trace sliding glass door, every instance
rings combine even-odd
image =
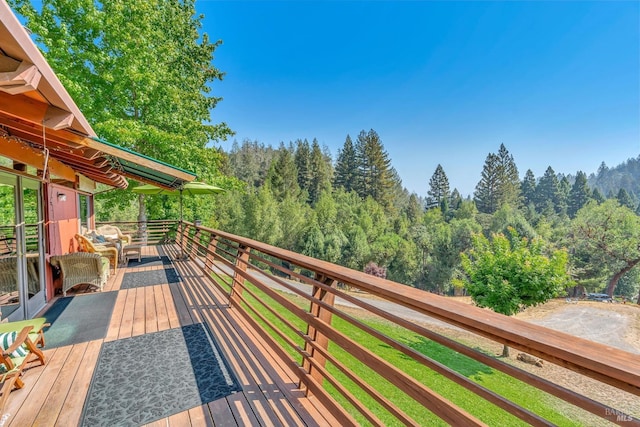
[[[0,171],[0,315],[2,319],[17,320],[33,317],[45,304],[43,227],[41,199],[41,183],[35,180]]]

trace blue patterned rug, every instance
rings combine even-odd
[[[180,277],[176,270],[172,267],[170,268],[146,271],[130,272],[124,274],[121,285],[121,289],[130,289],[134,288],[164,284],[180,283]]]
[[[241,390],[238,382],[233,374],[207,326],[201,323],[115,341],[103,343],[98,361],[84,406],[80,426],[136,426],[149,423],[219,399]]]

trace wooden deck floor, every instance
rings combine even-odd
[[[23,376],[25,387],[12,392],[5,407],[0,426],[77,426],[103,341],[111,341],[205,321],[214,333],[242,387],[243,391],[149,424],[151,426],[294,426],[337,425],[336,421],[314,397],[308,398],[298,388],[294,376],[274,358],[272,352],[259,336],[232,310],[228,309],[226,296],[216,290],[191,261],[172,261],[184,281],[177,286],[160,285],[120,290],[123,274],[128,271],[140,271],[158,269],[164,267],[119,268],[104,291],[117,291],[118,295],[108,331],[105,339],[52,349],[45,349],[47,365],[28,369]],[[145,247],[142,255],[157,255],[157,247]],[[161,247],[172,259],[175,254],[173,247]]]

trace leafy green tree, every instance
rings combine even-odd
[[[200,33],[202,16],[196,13],[194,0],[152,0],[141,2],[74,0],[45,0],[37,10],[29,0],[10,0],[12,7],[24,17],[38,44],[43,47],[45,57],[100,137],[139,152],[196,172],[200,179],[215,181],[224,160],[220,152],[208,145],[213,141],[225,140],[232,133],[225,123],[213,124],[211,112],[220,99],[212,95],[213,84],[224,76],[212,64],[214,52],[221,42],[211,42],[207,34]],[[107,205],[128,207],[134,197],[130,192],[115,191],[101,195]],[[144,196],[139,196],[140,216],[144,216]],[[164,198],[155,198],[156,203],[164,203]]]
[[[578,171],[573,185],[569,194],[568,213],[571,218],[574,218],[577,213],[591,198],[591,191],[587,182],[587,177],[585,173],[581,171]]]
[[[620,205],[614,198],[599,204],[593,202],[589,203],[579,211],[573,222],[573,232],[576,246],[589,254],[589,262],[595,266],[602,266],[610,272],[606,293],[612,297],[619,279],[640,264],[640,217],[628,208]]]
[[[439,163],[430,180],[428,194],[430,196],[428,200],[428,208],[440,206],[442,202],[449,199],[450,195],[449,182],[445,172],[441,165]]]
[[[525,308],[543,303],[556,296],[571,283],[567,270],[568,253],[562,250],[548,251],[544,242],[540,239],[532,239],[520,238],[514,230],[510,230],[508,237],[503,234],[494,234],[490,240],[480,233],[473,237],[472,248],[468,253],[462,255],[462,265],[467,275],[463,282],[476,305],[490,308],[499,313],[510,316]],[[505,344],[502,357],[508,357],[509,351]]]
[[[343,188],[347,191],[357,190],[357,182],[358,170],[356,152],[352,141],[349,135],[347,135],[343,148],[339,151],[335,168],[334,185],[335,188]]]

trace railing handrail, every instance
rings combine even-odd
[[[222,231],[204,227],[196,227],[219,236],[258,250],[264,253],[325,275],[392,302],[412,309],[440,320],[561,365],[640,396],[640,358],[623,350],[605,345],[477,307],[371,275],[254,240]],[[186,225],[193,226],[190,222],[185,221]],[[569,347],[575,350],[570,352]]]
[[[213,283],[228,294],[232,308],[238,310],[254,327],[266,330],[252,315],[256,316],[302,357],[302,363],[294,361],[276,341],[272,341],[275,350],[299,377],[301,382],[327,405],[337,410],[346,425],[355,421],[321,388],[323,379],[327,380],[373,424],[380,424],[378,418],[364,407],[327,372],[323,364],[328,360],[340,369],[347,369],[334,359],[327,345],[331,340],[395,385],[401,390],[448,422],[470,424],[482,423],[451,402],[436,403],[438,396],[426,398],[420,394],[429,393],[409,377],[398,372],[334,328],[331,324],[331,316],[336,315],[349,321],[349,315],[334,305],[334,297],[341,297],[387,320],[514,377],[610,421],[630,425],[640,425],[640,420],[619,413],[608,406],[471,348],[391,313],[387,313],[336,288],[338,281],[382,299],[549,361],[640,397],[640,357],[628,352],[447,298],[244,237],[182,221],[178,226],[177,242],[182,246],[182,253],[201,259],[199,265],[209,276],[223,280],[231,290],[222,289],[218,282]],[[385,336],[369,331],[368,333],[494,404],[533,425],[547,425],[546,420],[462,377],[456,379],[457,374],[436,366],[431,359],[420,355]],[[294,343],[267,321],[243,294],[248,295],[277,317],[305,343],[302,347]],[[245,285],[250,282],[282,308],[294,314],[307,325],[307,331],[300,330],[280,316],[278,311],[264,305],[254,291]],[[357,379],[356,383],[401,422],[409,424],[413,422],[402,410]],[[300,310],[265,283],[264,278],[274,281],[309,301],[309,310]],[[258,263],[287,274],[313,287],[313,293],[309,295],[263,268]],[[316,274],[312,279],[286,266],[285,263]],[[222,265],[233,273],[227,282],[220,269]],[[357,327],[366,332],[367,326],[361,323]]]

